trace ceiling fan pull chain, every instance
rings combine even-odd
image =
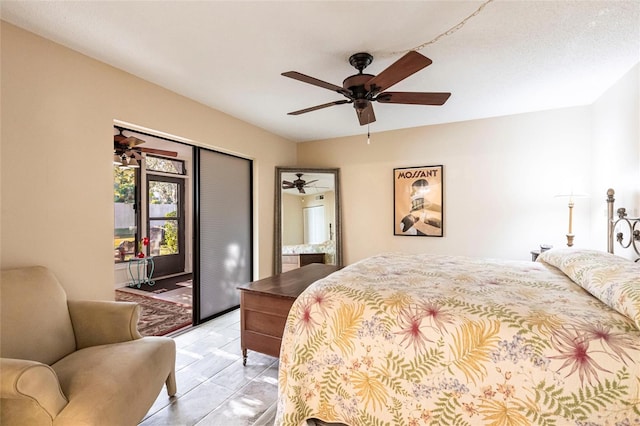
[[[465,18],[457,24],[451,28],[444,32],[440,34],[431,40],[421,44],[411,49],[402,51],[397,51],[391,52],[387,54],[382,53],[380,56],[385,57],[394,56],[399,54],[403,54],[407,53],[411,51],[418,51],[431,44],[433,44],[443,37],[451,35],[456,32],[465,25],[467,21],[478,15],[488,4],[495,0],[486,0],[483,4],[479,6],[477,10],[473,13]]]
[[[367,144],[370,145],[370,123],[367,123]]]

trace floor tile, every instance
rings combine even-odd
[[[233,391],[210,382],[204,382],[196,389],[192,390],[176,399],[169,405],[156,413],[141,423],[142,426],[163,425],[194,425],[225,402],[233,393]]]
[[[205,426],[210,425],[223,426],[265,426],[273,423],[274,407],[277,397],[278,358],[250,351],[246,366],[242,366],[242,357],[240,345],[240,321],[239,310],[235,310],[203,324],[192,328],[173,337],[177,346],[176,373],[178,393],[175,397],[169,398],[164,388],[140,425],[145,426]]]

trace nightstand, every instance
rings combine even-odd
[[[535,262],[536,261],[538,256],[540,255],[541,251],[539,250],[534,250],[530,252],[532,257],[532,259],[531,260]]]

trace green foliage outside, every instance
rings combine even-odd
[[[135,172],[131,169],[124,169],[114,166],[114,203],[135,203]]]
[[[155,181],[150,184],[150,198],[149,202],[152,204],[176,204],[177,200],[176,185],[171,183],[165,182],[157,182]]]
[[[172,221],[165,222],[164,229],[164,244],[162,245],[161,254],[173,254],[178,253],[178,236],[177,221]],[[177,211],[172,211],[174,212],[167,213],[164,217],[177,217]]]

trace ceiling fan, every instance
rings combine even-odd
[[[297,179],[292,182],[285,180],[282,181],[282,189],[290,189],[297,188],[299,193],[306,194],[305,190],[304,188],[309,185],[313,183],[318,181],[317,179],[309,181],[302,180],[303,173],[296,173]]]
[[[177,152],[153,148],[141,147],[141,144],[145,143],[145,141],[134,136],[127,136],[123,135],[123,129],[117,127],[119,134],[114,135],[114,164],[117,157],[123,166],[136,167],[138,162],[142,159],[141,152],[149,153],[171,157],[177,157]]]
[[[282,73],[282,75],[300,81],[337,92],[347,98],[288,113],[288,115],[298,115],[336,105],[352,103],[356,111],[360,125],[365,125],[376,121],[372,102],[423,105],[443,105],[452,93],[440,92],[384,92],[390,87],[431,64],[431,60],[415,51],[410,51],[377,75],[364,74],[363,70],[373,61],[373,56],[368,53],[356,53],[349,58],[349,63],[356,68],[359,72],[346,78],[343,82],[342,87],[293,71]]]

